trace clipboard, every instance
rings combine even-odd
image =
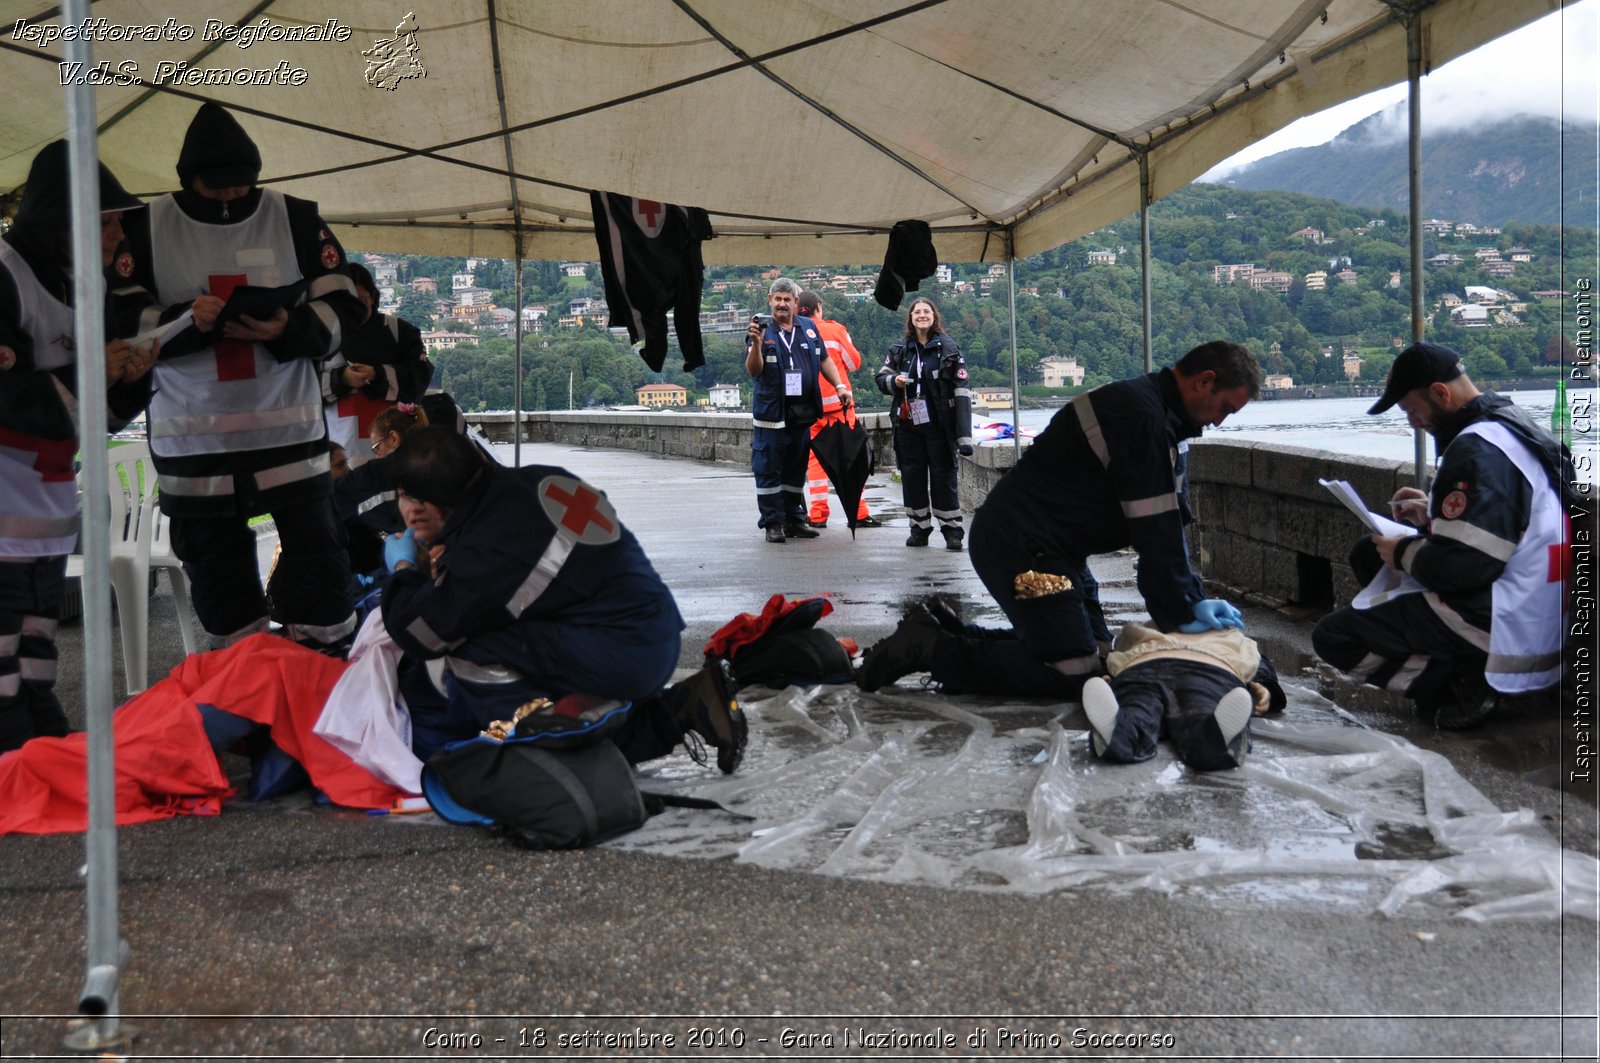
[[[227,323],[245,316],[260,320],[269,318],[279,309],[288,309],[298,304],[305,290],[303,282],[279,287],[269,287],[242,285],[235,287],[229,295],[216,320],[213,331],[218,331]]]

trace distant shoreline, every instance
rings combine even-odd
[[[1375,398],[1383,392],[1382,382],[1365,382],[1355,385],[1319,385],[1297,386],[1285,389],[1262,389],[1257,401],[1281,401],[1350,398]],[[1557,377],[1536,377],[1491,381],[1483,387],[1502,393],[1521,391],[1554,390]],[[1072,396],[1049,396],[1040,398],[1027,398],[1020,404],[1023,409],[1045,409],[1058,408],[1071,401]],[[973,405],[974,412],[998,411],[1007,412],[1013,408],[1008,404],[995,406]]]

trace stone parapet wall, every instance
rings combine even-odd
[[[1001,477],[1015,465],[1017,458],[1016,448],[1011,441],[975,447],[974,455],[969,458],[957,457],[958,493],[962,508],[967,513],[974,512]]]
[[[1258,442],[1209,439],[1192,443],[1189,452],[1188,499],[1197,521],[1190,529],[1190,542],[1203,577],[1275,604],[1291,602],[1320,607],[1347,604],[1359,589],[1348,566],[1348,554],[1365,529],[1318,481],[1347,479],[1363,499],[1380,513],[1397,488],[1414,484],[1413,463]],[[1015,464],[1014,448],[1005,445],[979,448],[973,458],[958,463],[963,509],[976,510],[998,479]]]
[[[690,413],[607,411],[547,411],[522,414],[523,438],[527,442],[554,443],[570,446],[633,450],[663,456],[749,465],[753,426],[749,413]],[[878,459],[878,470],[894,467],[892,440],[887,413],[866,413],[859,418],[869,431]],[[515,417],[514,413],[468,413],[467,420],[480,428],[489,439],[498,443],[512,443]]]
[[[1380,513],[1398,488],[1415,484],[1413,462],[1354,456],[1272,443],[1213,439],[1193,442],[1189,450],[1189,501],[1197,521],[1191,529],[1191,544],[1204,577],[1278,601],[1314,605],[1347,604],[1359,589],[1347,563],[1350,550],[1367,529],[1319,484],[1319,479],[1347,480],[1370,508]]]

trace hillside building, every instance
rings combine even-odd
[[[1257,290],[1269,290],[1279,294],[1287,294],[1295,277],[1291,274],[1283,271],[1262,271],[1258,270],[1250,275],[1249,280],[1250,287]]]
[[[637,403],[652,408],[683,407],[687,405],[687,390],[682,386],[663,383],[644,384],[636,389]]]
[[[455,348],[459,345],[476,343],[477,335],[470,333],[443,331],[421,333],[422,339],[425,349],[430,352]]]
[[[1084,369],[1078,365],[1075,358],[1053,358],[1041,360],[1038,364],[1044,386],[1052,388],[1077,387],[1082,385],[1085,373]]]

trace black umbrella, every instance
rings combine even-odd
[[[867,431],[858,423],[849,426],[841,420],[823,427],[811,440],[812,451],[831,482],[845,512],[853,539],[856,527],[860,501],[871,467]]]

